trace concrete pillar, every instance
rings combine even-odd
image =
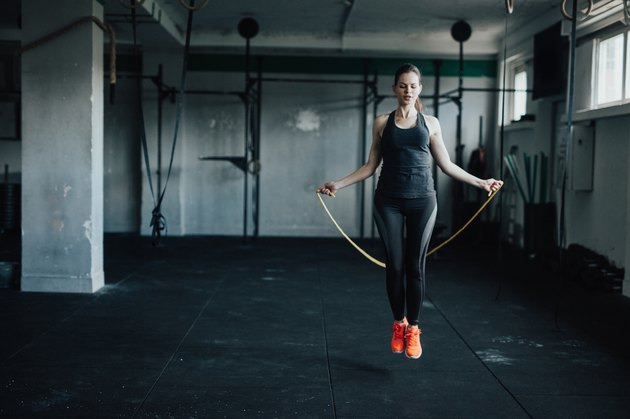
[[[22,228],[23,241],[21,290],[26,291],[65,292],[94,292],[104,285],[103,257],[103,33],[94,23],[86,23],[71,31],[22,55],[22,163],[23,167]],[[53,3],[47,0],[22,0],[23,46],[82,17],[91,15],[103,20],[103,7],[97,0],[60,0]]]

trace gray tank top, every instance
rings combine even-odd
[[[429,145],[429,131],[424,118],[422,114],[418,113],[418,121],[414,127],[407,129],[398,128],[395,123],[395,111],[390,114],[381,138],[381,149],[383,162],[376,192],[384,196],[399,198],[417,198],[435,195],[434,183],[432,176],[432,158]]]

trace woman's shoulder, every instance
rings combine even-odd
[[[436,116],[429,115],[422,113],[422,117],[423,117],[427,125],[430,129],[432,131],[439,128],[440,124],[438,118],[434,117]]]
[[[377,126],[385,126],[390,116],[390,114],[380,114],[382,115],[378,115],[374,120],[374,125]]]
[[[386,126],[389,118],[389,114],[383,114],[375,117],[373,124],[373,132],[375,135],[374,139],[380,139],[381,135],[382,136]]]
[[[439,120],[435,116],[426,114],[425,113],[421,113],[427,123],[439,123]]]
[[[379,121],[380,122],[384,121],[386,122],[389,118],[391,114],[392,113],[388,113],[384,114],[381,114],[377,116],[376,115],[375,122]]]

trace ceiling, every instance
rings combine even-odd
[[[451,36],[451,26],[460,19],[466,21],[472,28],[471,38],[463,44],[468,56],[494,56],[499,50],[505,25],[506,11],[504,0],[235,0],[209,0],[205,6],[193,14],[192,47],[199,50],[242,53],[246,40],[238,34],[238,23],[245,17],[253,17],[259,24],[259,33],[249,41],[253,53],[304,54],[389,55],[412,54],[416,56],[456,56],[459,52],[459,45]],[[180,47],[184,43],[188,12],[177,0],[145,0],[139,7],[138,15],[142,14],[142,24],[138,26],[138,35],[144,47],[150,49],[167,49]],[[510,28],[516,28],[554,9],[559,10],[560,0],[515,0],[514,12],[509,19]],[[123,3],[129,4],[130,0],[104,0],[106,19],[115,26],[118,40],[130,41],[130,10]],[[203,5],[205,0],[196,0],[197,5]]]
[[[409,54],[420,57],[457,56],[460,45],[451,37],[451,27],[458,20],[465,20],[472,27],[472,36],[463,44],[467,56],[494,56],[499,51],[506,18],[505,0],[235,0],[208,0],[205,6],[193,14],[192,47],[197,50],[242,53],[246,40],[238,34],[238,23],[245,17],[254,18],[258,23],[260,32],[249,42],[253,53],[280,54],[336,54],[374,56]],[[192,0],[144,0],[138,7],[138,39],[145,49],[166,50],[181,48],[184,43],[188,12],[180,3]],[[105,7],[105,18],[115,29],[117,42],[123,44],[132,42],[129,4],[131,0],[99,0]],[[515,29],[553,9],[559,10],[561,0],[514,0],[514,12],[509,19],[509,29]],[[0,15],[4,16],[0,23],[3,27],[16,21],[13,16],[19,9],[20,0],[2,0]],[[196,5],[203,5],[206,0],[196,0]]]

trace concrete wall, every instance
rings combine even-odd
[[[105,83],[104,124],[104,231],[112,233],[138,233],[140,229],[141,186],[140,121],[136,80],[120,76],[117,81],[113,104],[110,103],[110,96],[109,83]]]
[[[266,82],[263,86],[261,141],[260,209],[260,234],[272,236],[336,236],[337,232],[327,222],[313,195],[314,188],[326,180],[339,178],[358,167],[366,158],[361,151],[364,143],[370,144],[371,108],[368,113],[368,139],[362,136],[362,87],[356,84],[292,83]],[[249,176],[249,188],[244,192],[244,172],[228,162],[200,161],[199,156],[242,156],[244,146],[244,109],[241,99],[233,95],[188,95],[185,100],[172,173],[162,206],[170,235],[199,234],[239,235],[243,233],[243,202],[249,200],[248,235],[253,232],[252,211],[253,177]],[[139,123],[134,81],[123,78],[118,81],[116,105],[105,103],[104,166],[104,230],[110,232],[138,232],[148,234],[153,205],[165,183],[174,129],[175,105],[168,100],[163,102],[161,167],[157,168],[157,91],[152,81],[143,82],[144,111],[155,198],[151,194],[138,142]],[[567,192],[567,243],[579,243],[605,255],[619,267],[630,264],[630,210],[630,175],[628,135],[630,131],[630,116],[624,114],[613,117],[594,116],[583,121],[592,125],[595,135],[593,191]],[[544,152],[550,157],[549,178],[550,199],[557,199],[559,184],[554,176],[558,154],[558,129],[562,127],[563,96],[528,102],[528,112],[536,115],[536,123],[526,127],[506,129],[505,150],[518,145],[519,155]],[[498,177],[499,147],[496,125],[496,94],[465,92],[463,106],[463,167],[478,142],[479,116],[484,116],[484,144],[489,147],[489,176]],[[346,189],[329,202],[336,216],[350,235],[357,236],[363,227],[365,237],[371,234],[371,204],[373,183],[369,182]],[[511,29],[508,41],[508,57],[531,59],[533,52],[533,35],[559,21],[554,10],[523,27]],[[210,72],[190,72],[188,89],[243,90],[243,72]],[[145,53],[144,75],[157,74],[159,63],[164,66],[164,83],[175,88],[179,87],[182,53]],[[591,45],[586,43],[579,47],[576,87],[576,106],[578,110],[587,106],[591,89],[590,73]],[[23,141],[0,141],[0,164],[10,164],[11,182],[22,179]],[[452,181],[440,173],[438,177],[439,212],[438,221],[452,231]],[[445,142],[451,158],[455,160],[455,129],[457,109],[453,103],[445,103],[438,109]],[[465,87],[495,87],[501,79],[467,77],[464,82]],[[457,77],[442,77],[441,92],[457,88]],[[379,81],[379,93],[390,93],[391,75],[383,75]],[[379,104],[378,113],[386,113],[395,108],[395,100],[388,99]],[[425,77],[423,94],[431,96],[435,81],[433,77]],[[361,188],[366,192],[364,225],[360,225]],[[518,201],[514,221],[522,225],[523,203]],[[313,77],[361,79],[361,76],[330,75]],[[431,100],[425,100],[426,113],[435,114]],[[474,196],[468,189],[464,197]],[[158,185],[158,169],[162,182]]]
[[[576,191],[569,189],[566,195],[566,244],[576,243],[587,247],[605,256],[618,267],[626,267],[626,284],[630,273],[627,268],[630,262],[630,255],[628,239],[630,230],[629,201],[630,168],[629,164],[630,146],[627,140],[630,133],[630,115],[613,116],[593,113],[589,116],[582,115],[576,124],[585,124],[594,128],[593,187],[592,191]],[[557,175],[562,129],[564,125],[565,97],[553,97],[528,103],[528,113],[534,113],[537,118],[535,125],[526,130],[509,132],[506,136],[506,153],[511,145],[518,145],[520,151],[548,150],[551,157],[550,178],[551,198],[559,204],[561,183]],[[557,22],[561,18],[553,14],[548,14],[512,33],[508,40],[508,57],[533,56],[533,35]],[[575,99],[575,111],[587,109],[590,103],[591,85],[592,44],[584,42],[578,49],[576,68]],[[522,220],[522,203],[516,218]],[[630,296],[630,286],[625,285],[624,292]]]
[[[288,236],[301,235],[330,235],[330,225],[323,222],[322,213],[313,191],[327,180],[337,179],[351,172],[363,164],[362,147],[362,87],[358,85],[275,83],[265,86],[263,106],[263,130],[262,137],[265,145],[261,149],[261,158],[266,171],[261,177],[261,234]],[[354,185],[339,192],[338,197],[330,202],[340,223],[348,230],[348,234],[357,235],[360,228],[360,197],[361,185]]]
[[[630,148],[628,141],[630,130],[630,118],[626,116],[595,120],[595,144],[593,182],[593,191],[569,191],[567,195],[567,243],[578,243],[606,256],[617,266],[624,266],[626,253],[626,227],[628,209],[627,204],[628,166],[628,155]]]
[[[202,234],[239,235],[243,234],[244,171],[227,161],[202,161],[198,157],[228,157],[243,156],[245,147],[244,132],[244,108],[242,100],[236,95],[225,95],[189,95],[186,99],[186,103],[181,153],[186,168],[182,184],[182,221],[184,225],[183,234]],[[213,74],[190,73],[189,88],[202,90],[239,91],[243,89],[244,75],[227,73]],[[248,187],[247,198],[251,204],[251,189]]]
[[[326,221],[312,193],[313,189],[326,180],[343,176],[362,164],[362,88],[360,84],[291,83],[265,82],[263,88],[261,139],[260,234],[275,236],[333,236],[337,234]],[[244,172],[228,162],[200,161],[199,156],[242,156],[244,147],[244,107],[241,99],[234,95],[188,95],[185,100],[173,167],[162,207],[170,235],[195,234],[243,235]],[[154,202],[151,195],[140,145],[140,124],[135,81],[121,76],[117,81],[115,103],[109,104],[109,85],[105,83],[104,174],[104,232],[151,234],[149,226]],[[464,167],[478,142],[479,116],[484,116],[484,142],[492,148],[494,112],[492,93],[467,92],[464,96],[463,121]],[[365,190],[363,235],[372,235],[372,181],[349,188],[329,203],[342,224],[353,237],[360,234],[360,188]],[[157,170],[157,89],[150,80],[143,81],[143,103],[152,179],[157,200],[158,175]],[[244,77],[243,72],[200,72],[190,71],[187,89],[243,91]],[[164,54],[144,53],[144,75],[157,75],[159,64],[163,66],[164,82],[169,86],[180,86],[181,53]],[[163,103],[161,185],[164,189],[174,129],[175,105],[166,99]],[[454,161],[457,107],[452,102],[441,105],[439,113],[446,145]],[[439,173],[439,222],[451,229],[452,195],[452,180]],[[21,142],[0,142],[1,157],[11,165],[12,179],[19,179]],[[464,80],[465,87],[493,87],[495,79],[469,77]],[[248,191],[248,235],[253,233],[252,199],[254,178],[250,174]],[[392,75],[387,74],[379,78],[379,94],[391,93]],[[457,77],[442,77],[441,92],[457,88]],[[388,113],[396,107],[395,99],[386,99],[378,106],[378,113]],[[291,77],[348,78],[359,81],[362,76],[320,75],[281,75]],[[434,77],[425,77],[423,95],[433,95]],[[368,126],[367,151],[371,141],[372,106],[368,110]],[[425,113],[435,114],[432,99],[425,99]]]
[[[262,100],[260,199],[260,236],[337,236],[337,232],[327,220],[314,195],[314,189],[325,181],[342,177],[359,167],[366,160],[362,153],[362,86],[358,84],[264,82]],[[235,95],[190,95],[186,97],[183,125],[176,154],[173,174],[166,194],[164,212],[168,222],[169,234],[202,234],[241,235],[243,230],[244,172],[226,161],[200,161],[199,156],[242,156],[244,151],[244,103]],[[364,227],[364,236],[371,236],[371,216],[372,182],[368,181],[365,185],[355,185],[340,192],[335,200],[327,200],[335,216],[349,235],[356,236],[360,234],[361,187],[366,189]],[[465,145],[464,166],[478,142],[479,116],[484,116],[485,141],[492,145],[493,93],[466,93],[464,99],[463,140]],[[188,89],[243,91],[244,74],[239,72],[189,72]],[[444,139],[453,161],[455,157],[455,133],[456,107],[451,103],[440,108]],[[452,190],[451,180],[440,173],[440,221],[450,227],[451,222]],[[166,153],[171,141],[172,105],[165,103],[163,148]],[[145,113],[148,123],[147,132],[154,132],[155,116],[148,108],[153,107],[151,88],[145,87]],[[150,201],[147,197],[147,182],[143,174],[142,232],[147,233],[145,215],[150,213]],[[250,175],[248,192],[248,235],[253,233],[252,205],[254,177]],[[495,80],[470,77],[465,80],[466,87],[493,87]],[[360,76],[326,75],[302,75],[298,77],[362,80]],[[391,94],[391,74],[379,81],[379,93]],[[388,99],[379,104],[378,113],[388,113],[396,107],[395,100]],[[442,91],[457,88],[457,78],[442,78]],[[179,62],[179,56],[151,57],[152,62]],[[426,77],[424,94],[432,94],[433,77]],[[171,64],[171,74],[165,75],[174,85],[177,69]],[[371,144],[371,108],[370,106],[367,147]],[[433,114],[431,99],[426,101],[427,113]],[[152,156],[155,152],[155,138],[150,134]]]
[[[627,157],[630,153],[630,145],[628,141],[630,133],[630,114],[625,115],[600,117],[596,115],[578,122],[592,126],[594,132],[593,181],[593,190],[584,192],[570,191],[567,195],[567,243],[579,243],[604,255],[614,264],[619,267],[627,267],[630,261],[627,257],[627,239],[630,228],[627,215],[630,211],[628,189],[630,181],[630,161]],[[592,86],[591,79],[591,65],[593,53],[593,42],[586,42],[578,47],[576,58],[576,68],[586,70],[577,72],[576,81],[576,111],[582,111],[588,109],[591,99]],[[630,286],[625,286],[625,291],[630,294]],[[627,269],[626,278],[630,275]]]

